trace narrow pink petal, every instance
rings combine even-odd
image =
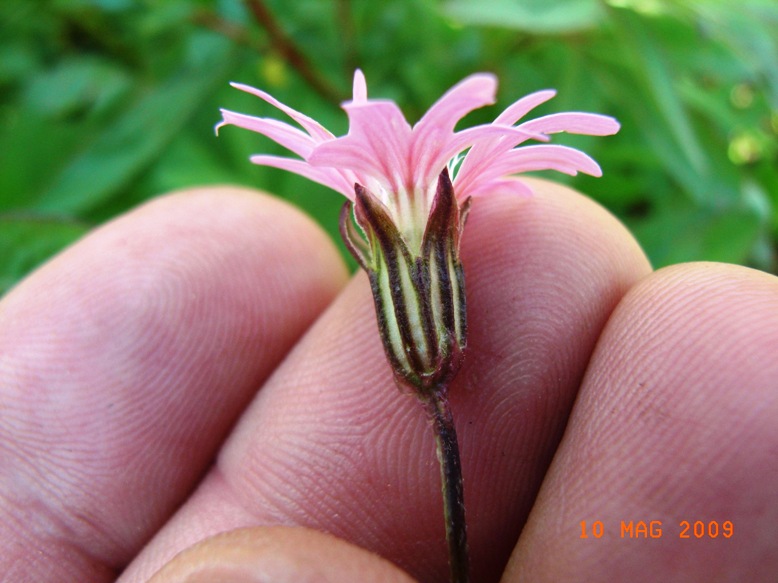
[[[445,130],[431,132],[426,136],[427,148],[417,148],[413,155],[411,184],[423,189],[436,182],[439,175],[446,166],[451,158],[467,147],[458,148],[452,144],[455,135]]]
[[[534,145],[512,150],[502,155],[488,170],[489,174],[496,177],[532,171],[553,170],[572,175],[582,172],[594,176],[601,176],[601,170],[599,166],[592,158],[580,151],[569,147],[557,145]]]
[[[495,119],[494,123],[504,125],[513,125],[530,111],[541,104],[553,98],[556,94],[556,90],[542,90],[528,95],[515,102],[505,110]]]
[[[414,128],[414,134],[424,134],[434,129],[444,131],[453,132],[458,121],[468,113],[478,108],[493,104],[497,87],[497,80],[495,76],[488,74],[476,74],[468,77],[453,87],[434,104],[430,108]]]
[[[516,147],[528,139],[534,139],[540,141],[549,141],[548,137],[543,134],[526,133],[521,126],[517,127],[511,126],[492,126],[512,129],[515,133],[505,134],[492,140],[483,140],[474,144],[461,164],[455,180],[457,187],[458,197],[460,191],[466,191],[470,189],[472,184],[482,180],[482,176],[487,172],[492,176],[488,169],[502,155]]]
[[[353,102],[362,103],[367,101],[367,88],[365,76],[361,70],[358,68],[355,72],[353,82]]]
[[[303,158],[308,158],[316,144],[313,138],[299,129],[277,120],[250,116],[222,109],[223,121],[216,126],[217,130],[226,125],[233,125],[259,133],[271,139]]]
[[[525,141],[530,138],[540,141],[548,141],[548,137],[533,127],[528,127],[523,123],[516,129],[529,130],[525,139],[511,141],[506,138],[489,142],[485,141],[474,145],[468,153],[459,170],[457,177],[457,183],[463,191],[469,190],[473,182],[480,180],[480,174],[497,158],[504,153],[518,146]],[[556,94],[556,90],[541,90],[528,95],[516,101],[500,114],[494,121],[492,125],[511,126],[533,109],[543,103],[553,98]]]
[[[349,118],[349,131],[347,136],[319,145],[310,156],[309,161],[312,165],[345,168],[372,176],[388,185],[395,191],[407,188],[412,176],[411,162],[409,158],[409,144],[411,136],[411,129],[395,102],[372,100],[360,104],[347,102],[344,106]]]
[[[601,176],[601,169],[593,159],[578,150],[569,147],[556,145],[534,145],[514,149],[504,153],[487,164],[481,164],[476,172],[471,171],[463,176],[461,169],[455,180],[455,190],[459,199],[481,192],[483,184],[487,184],[506,176],[525,172],[545,170],[554,170],[567,174],[574,175],[581,172],[595,176]]]
[[[371,152],[361,147],[356,143],[348,141],[344,137],[335,141],[323,144],[315,149],[309,160],[312,166],[325,169],[336,169],[345,168],[359,175],[372,176],[387,189],[392,189],[394,183],[389,181],[394,180],[393,176],[386,175],[384,169],[377,166],[376,161]]]
[[[302,127],[317,141],[326,141],[334,138],[334,136],[320,124],[311,118],[280,102],[264,91],[243,84],[235,83],[231,83],[231,86],[259,97],[280,110],[296,121]]]
[[[437,142],[441,144],[437,149],[429,148],[416,158],[415,165],[414,184],[424,183],[426,177],[436,180],[438,175],[446,165],[453,157],[472,146],[473,150],[482,143],[500,145],[499,151],[509,148],[528,139],[535,138],[545,139],[542,135],[537,136],[510,126],[500,126],[489,124],[466,129],[450,136],[442,135]],[[470,156],[469,153],[463,163],[463,167]]]
[[[452,88],[431,107],[418,123],[414,126],[410,151],[410,157],[414,164],[414,181],[418,182],[424,176],[432,172],[437,175],[452,156],[465,148],[456,149],[448,155],[442,153],[453,137],[456,124],[464,116],[472,110],[494,103],[497,81],[494,76],[486,74],[476,74],[467,78]]]
[[[598,136],[611,135],[617,133],[621,125],[612,117],[597,114],[573,112],[564,112],[541,117],[516,126],[527,131],[547,134],[564,132],[568,133]]]
[[[254,155],[249,159],[255,164],[273,167],[285,170],[299,175],[328,187],[342,194],[350,199],[354,200],[354,181],[351,181],[347,178],[346,174],[331,168],[321,168],[312,166],[305,161],[269,155]]]

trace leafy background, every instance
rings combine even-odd
[[[491,121],[498,109],[530,91],[555,86],[560,95],[539,111],[594,110],[619,117],[624,129],[614,138],[571,137],[565,142],[586,149],[606,170],[603,179],[556,176],[596,198],[630,226],[656,266],[691,260],[716,260],[740,263],[775,272],[778,267],[778,3],[773,0],[478,0],[213,0],[5,0],[0,3],[0,294],[42,261],[95,226],[151,197],[185,186],[230,182],[254,186],[276,193],[305,209],[334,236],[341,197],[298,177],[247,163],[250,153],[281,151],[259,135],[227,127],[216,140],[213,131],[220,106],[257,115],[277,115],[266,104],[228,87],[230,79],[261,87],[339,133],[346,131],[345,117],[337,104],[349,95],[352,72],[357,65],[366,72],[372,93],[398,101],[413,121],[446,89],[473,71],[493,71],[501,77],[500,104],[469,117],[470,123]]]

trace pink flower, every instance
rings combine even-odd
[[[492,123],[455,132],[454,128],[461,118],[473,110],[494,103],[498,80],[491,74],[476,74],[468,77],[450,90],[411,128],[395,102],[368,98],[365,78],[360,70],[354,76],[353,99],[343,105],[350,122],[348,135],[338,138],[312,119],[282,104],[263,91],[239,84],[233,86],[263,99],[291,117],[303,129],[272,119],[258,118],[222,109],[223,120],[217,127],[235,125],[267,136],[297,155],[299,159],[262,155],[251,156],[251,162],[291,171],[332,188],[352,200],[355,196],[354,185],[359,183],[380,200],[413,249],[419,246],[441,171],[453,161],[461,162],[452,181],[459,203],[471,196],[506,191],[527,193],[527,186],[506,176],[524,172],[550,169],[573,175],[579,172],[597,176],[602,174],[596,162],[579,150],[557,145],[536,145],[516,147],[531,139],[547,142],[549,134],[561,132],[594,135],[609,135],[617,132],[620,126],[613,118],[589,113],[558,113],[514,125],[532,109],[554,97],[555,91],[549,90],[533,93],[512,104]],[[462,160],[456,158],[470,148]]]
[[[295,158],[259,154],[250,161],[291,171],[336,190],[348,198],[341,217],[341,232],[352,253],[370,276],[380,328],[387,354],[399,379],[423,392],[447,383],[456,371],[465,343],[466,326],[463,276],[459,259],[459,241],[471,197],[502,192],[529,193],[527,186],[509,176],[523,172],[551,169],[573,175],[579,172],[600,176],[600,167],[589,156],[573,148],[547,144],[521,145],[530,139],[547,143],[550,134],[562,132],[603,136],[618,132],[619,124],[611,117],[587,113],[557,113],[515,125],[534,108],[555,96],[554,90],[538,91],[513,103],[491,123],[455,131],[456,124],[470,111],[494,103],[498,80],[491,74],[475,74],[465,79],[442,96],[413,127],[409,124],[394,101],[368,98],[365,79],[361,71],[355,71],[352,100],[343,105],[349,119],[349,132],[338,138],[309,117],[281,103],[263,91],[235,83],[236,88],[254,94],[288,115],[298,125],[222,110],[223,121],[216,126],[235,125],[265,135],[295,154]],[[353,226],[351,214],[362,233]]]
[[[554,90],[530,94],[511,105],[491,123],[455,132],[455,125],[470,111],[494,103],[497,81],[493,75],[478,74],[468,77],[441,97],[414,126],[409,125],[394,101],[368,99],[365,78],[359,70],[354,76],[353,99],[343,105],[349,117],[349,132],[338,138],[312,119],[292,109],[262,91],[242,85],[233,85],[265,100],[292,118],[299,126],[222,110],[223,121],[217,126],[234,125],[266,135],[292,152],[297,158],[261,155],[250,158],[255,163],[285,169],[330,187],[347,197],[340,219],[341,232],[351,252],[369,276],[382,341],[398,385],[412,390],[422,403],[434,428],[441,474],[452,581],[468,581],[469,566],[460,461],[455,428],[447,396],[448,386],[461,364],[466,344],[466,310],[464,274],[459,258],[459,243],[471,197],[503,191],[527,194],[527,186],[509,176],[529,171],[551,169],[570,174],[580,172],[600,176],[600,167],[586,154],[568,147],[544,144],[522,146],[527,140],[548,141],[550,134],[564,132],[605,136],[617,132],[620,125],[610,117],[586,113],[558,113],[515,125],[531,110],[554,96]]]

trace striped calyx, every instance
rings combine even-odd
[[[387,208],[375,195],[359,184],[355,185],[355,201],[346,203],[341,211],[340,230],[348,248],[369,276],[375,304],[379,329],[387,355],[398,381],[415,389],[422,397],[448,383],[459,368],[466,343],[466,308],[463,271],[459,259],[459,241],[469,205],[469,199],[459,208],[448,173],[445,169],[439,177],[437,187],[421,238],[421,245],[417,248],[411,248],[393,221]]]

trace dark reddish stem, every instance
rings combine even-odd
[[[282,28],[273,14],[261,0],[246,0],[246,5],[259,25],[265,29],[269,36],[273,46],[310,86],[326,99],[336,104],[343,100],[341,95],[316,73],[315,69],[311,66],[306,57]]]
[[[448,400],[446,387],[442,387],[429,394],[428,400],[424,401],[425,408],[433,426],[435,437],[437,454],[440,466],[446,535],[449,551],[450,574],[452,583],[469,583],[469,555],[468,550],[461,464],[457,436],[452,413]]]

